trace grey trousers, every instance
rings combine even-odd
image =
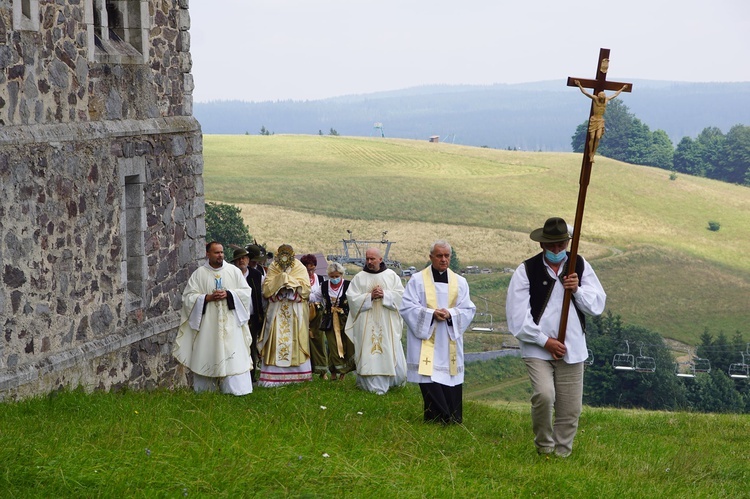
[[[577,431],[579,418],[582,410],[583,376],[583,363],[568,364],[561,360],[544,360],[533,358],[524,358],[532,386],[531,409],[532,423],[537,451],[541,454],[555,453],[566,458],[572,451],[573,441]]]

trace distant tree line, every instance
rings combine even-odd
[[[425,140],[437,134],[444,143],[449,136],[451,143],[500,149],[510,146],[526,151],[570,151],[571,134],[589,109],[577,88],[565,87],[565,79],[552,81],[513,85],[504,84],[475,86],[439,85],[310,101],[283,101],[251,102],[229,101],[194,102],[193,111],[205,134],[257,134],[262,125],[274,132],[288,134],[327,134],[331,125],[346,136],[380,136],[380,130],[372,128],[375,122],[383,124],[390,138]],[[738,123],[750,124],[747,117],[750,106],[750,82],[732,83],[633,82],[637,91],[614,99],[624,101],[636,115],[653,129],[665,130],[673,142],[672,150],[683,136],[696,137],[706,125],[716,126],[725,132]]]
[[[593,364],[587,366],[584,381],[584,401],[587,405],[623,408],[640,408],[652,410],[692,410],[700,412],[735,413],[750,413],[750,379],[733,379],[728,376],[729,365],[742,361],[739,351],[744,351],[747,347],[739,330],[730,342],[721,332],[716,339],[706,330],[702,337],[702,342],[695,354],[703,360],[709,360],[702,367],[710,367],[710,372],[697,372],[694,377],[677,377],[676,372],[678,367],[668,346],[659,334],[642,327],[623,324],[619,316],[609,313],[587,321],[587,343],[593,354]],[[635,365],[641,359],[643,365],[652,366],[654,371],[616,370],[613,366],[615,355],[631,354]],[[694,362],[696,358],[689,356],[687,362]]]
[[[717,127],[704,128],[696,138],[683,137],[675,148],[665,131],[661,130],[650,131],[649,127],[629,111],[628,107],[619,100],[613,100],[608,104],[605,114],[606,131],[598,147],[598,154],[614,159],[634,164],[658,167],[667,170],[739,184],[750,185],[750,126],[739,124],[733,126],[726,135]],[[584,122],[578,126],[570,141],[574,152],[583,152],[588,123]]]

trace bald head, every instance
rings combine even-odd
[[[369,270],[374,271],[379,270],[382,262],[382,254],[378,248],[367,248],[365,256],[366,266]]]

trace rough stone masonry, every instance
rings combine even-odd
[[[204,215],[202,137],[199,124],[192,116],[192,89],[188,0],[0,0],[0,335],[0,400],[10,400],[80,386],[87,390],[140,389],[185,385],[187,374],[173,360],[170,347],[178,326],[182,287],[204,254]]]

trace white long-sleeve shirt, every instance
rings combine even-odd
[[[558,277],[564,268],[564,262],[560,265],[557,275],[543,259],[548,276],[556,282],[538,325],[533,320],[530,303],[530,285],[524,263],[520,264],[510,281],[506,301],[506,317],[509,330],[520,342],[522,356],[552,361],[552,355],[544,347],[549,337],[557,339],[563,300],[564,288]],[[584,260],[584,269],[578,289],[573,295],[576,305],[580,311],[587,315],[598,316],[604,311],[606,296],[601,284],[589,263]],[[576,363],[584,361],[588,356],[588,352],[582,325],[572,303],[570,304],[565,343],[567,351],[563,359],[566,363]]]
[[[323,303],[323,297],[321,287],[322,282],[322,278],[317,274],[313,274],[314,278],[314,283],[311,284],[311,290],[310,295],[308,301],[311,303]]]

